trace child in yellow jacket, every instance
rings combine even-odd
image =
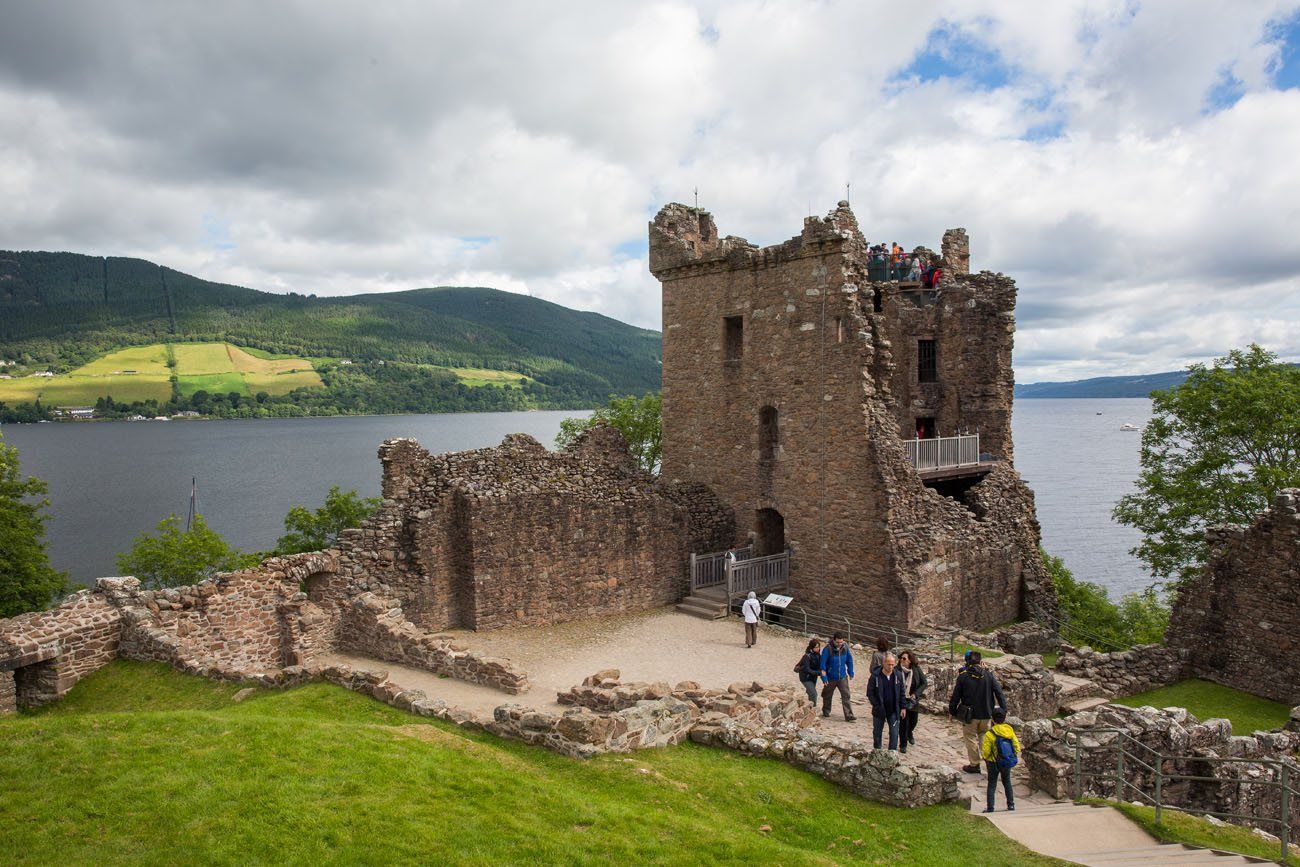
[[[993,726],[983,736],[981,755],[985,762],[988,775],[986,806],[984,812],[993,813],[998,780],[1001,779],[1007,803],[1007,810],[1015,811],[1014,794],[1011,778],[1011,769],[1018,761],[1021,751],[1021,745],[1013,727],[1006,723],[1006,714],[1003,708],[995,708],[992,713]],[[1007,756],[1006,751],[1000,748],[999,739],[1009,742],[1013,756]]]

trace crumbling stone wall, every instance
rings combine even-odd
[[[600,425],[584,433],[568,450],[553,454],[527,435],[511,435],[499,447],[434,456],[410,440],[393,440],[382,446],[385,506],[372,522],[340,539],[339,571],[348,578],[336,589],[344,598],[367,592],[399,600],[408,618],[427,630],[457,626],[481,630],[513,625],[536,625],[668,605],[686,593],[690,553],[708,550],[733,537],[732,515],[706,487],[658,483],[637,468],[620,433]]]
[[[1178,594],[1165,643],[1190,654],[1192,669],[1200,676],[1290,705],[1300,703],[1300,546],[1300,490],[1289,489],[1278,494],[1271,506],[1248,527],[1219,527],[1208,532],[1212,552],[1200,577]]]
[[[1060,709],[1062,687],[1056,681],[1051,672],[1045,668],[1039,655],[1017,657],[1008,663],[987,667],[997,679],[1006,700],[1006,713],[1022,720],[1030,720],[1054,717]],[[927,695],[923,701],[923,709],[933,713],[947,714],[949,700],[958,675],[959,664],[946,662],[927,666],[925,670],[929,681]]]
[[[1277,818],[1281,814],[1278,789],[1257,783],[1274,778],[1274,771],[1261,761],[1289,763],[1291,778],[1296,780],[1300,767],[1294,755],[1300,747],[1300,733],[1281,731],[1234,737],[1229,721],[1222,719],[1199,720],[1183,708],[1154,709],[1106,705],[1096,711],[1079,712],[1063,720],[1045,719],[1026,723],[1019,731],[1031,787],[1060,799],[1075,796],[1075,745],[1065,737],[1067,730],[1079,733],[1082,744],[1083,796],[1115,797],[1116,783],[1093,775],[1116,775],[1116,734],[1102,730],[1117,729],[1146,747],[1129,748],[1147,767],[1131,761],[1125,764],[1125,780],[1151,797],[1154,793],[1154,756],[1163,756],[1163,773],[1205,777],[1209,780],[1163,780],[1161,793],[1165,804],[1192,812],[1211,811]],[[1277,833],[1276,823],[1234,819],[1230,821]],[[1218,763],[1203,760],[1214,756],[1258,761]],[[1300,831],[1300,816],[1291,809],[1292,832]],[[1123,800],[1135,800],[1132,789],[1125,787]]]
[[[663,284],[664,360],[664,479],[707,485],[735,512],[740,542],[752,526],[762,548],[793,548],[791,587],[802,603],[867,620],[908,626],[941,623],[987,626],[1054,611],[1054,596],[1041,564],[1032,495],[1010,466],[1011,351],[1015,289],[1008,277],[953,268],[937,289],[917,294],[893,284],[868,284],[867,245],[846,202],[823,218],[808,218],[799,237],[762,249],[738,237],[720,238],[710,214],[678,204],[665,205],[650,226],[650,267]],[[917,378],[913,349],[918,329],[932,329],[942,337],[940,377],[933,410],[948,428],[980,429],[984,449],[1005,463],[956,497],[926,487],[905,457],[900,428],[924,396],[907,386]],[[760,513],[784,518],[784,540],[766,541]],[[960,235],[949,236],[947,254],[959,260],[969,255]]]
[[[12,711],[18,707],[44,704],[61,696],[79,679],[105,665],[118,655],[120,612],[93,591],[85,590],[73,594],[52,610],[26,614],[0,621],[0,712]]]
[[[1056,669],[1063,673],[1091,681],[1100,694],[1108,697],[1127,696],[1181,681],[1192,675],[1191,656],[1187,651],[1158,644],[1137,645],[1127,650],[1102,653],[1085,646],[1078,648],[1063,642],[1060,646]]]

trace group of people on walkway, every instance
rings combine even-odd
[[[993,812],[997,786],[1000,780],[1009,810],[1015,810],[1010,768],[1016,765],[1022,748],[1013,727],[1006,722],[1006,699],[995,674],[984,666],[980,651],[968,650],[949,699],[948,712],[960,724],[968,763],[961,769],[968,773],[980,773],[982,764],[988,775],[986,812]],[[914,652],[909,649],[895,654],[886,638],[880,638],[869,662],[867,697],[872,712],[873,748],[905,752],[914,743],[920,703],[928,687],[928,680]],[[829,717],[838,692],[845,721],[855,722],[850,685],[856,674],[851,648],[839,632],[823,647],[818,639],[811,639],[794,670],[815,707],[818,703],[818,682],[822,717]]]
[[[908,745],[916,744],[914,734],[919,713],[919,704],[927,689],[928,681],[914,653],[910,650],[894,653],[886,639],[880,638],[869,662],[867,696],[872,712],[874,748],[881,749],[887,731],[888,749],[906,753]],[[795,670],[813,705],[818,703],[818,681],[822,684],[820,695],[822,717],[830,717],[836,693],[838,692],[845,721],[856,721],[852,706],[850,683],[856,675],[851,648],[840,633],[835,633],[824,648],[818,639],[811,639]]]

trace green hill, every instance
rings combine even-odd
[[[159,664],[117,661],[79,683],[63,700],[40,711],[0,719],[0,802],[7,864],[566,864],[831,864],[1044,865],[1059,863],[1030,853],[957,804],[910,809],[873,804],[789,765],[695,744],[580,760],[408,714],[326,683],[289,690],[258,690],[241,702],[232,700],[242,685],[211,682],[176,673]]]
[[[139,259],[38,252],[0,252],[0,359],[19,362],[16,373],[46,370],[64,374],[123,347],[163,343],[228,343],[272,354],[320,359],[324,392],[294,403],[310,412],[436,411],[442,409],[578,408],[602,404],[610,394],[656,392],[660,382],[660,338],[657,332],[634,327],[594,313],[576,311],[535,298],[485,288],[439,287],[391,293],[321,298],[296,294],[276,294],[204,280]],[[499,388],[478,388],[449,369],[510,371],[523,376],[498,382]],[[433,402],[420,395],[431,390],[441,390]]]
[[[1015,385],[1014,394],[1016,398],[1148,398],[1153,391],[1165,389],[1181,384],[1186,378],[1187,370],[1174,371],[1139,375],[1100,377],[1071,381],[1028,383]]]

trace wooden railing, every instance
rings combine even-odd
[[[728,599],[743,596],[752,591],[757,593],[787,586],[789,582],[790,556],[789,551],[762,557],[756,557],[728,564],[727,569],[727,589]]]
[[[903,441],[908,460],[917,470],[927,470],[959,467],[978,464],[980,460],[979,433],[947,437],[937,437],[925,439],[909,439]]]
[[[690,563],[690,587],[691,591],[715,587],[725,587],[727,582],[726,573],[727,551],[702,554],[691,554]],[[753,546],[734,549],[735,558],[738,562],[748,560],[753,557]]]

